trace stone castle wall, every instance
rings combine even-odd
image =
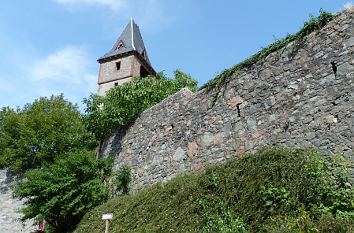
[[[121,128],[106,139],[100,152],[102,156],[116,155],[115,168],[127,163],[132,169],[132,188],[135,190],[147,185],[166,180],[189,171],[199,171],[209,164],[218,163],[240,156],[244,153],[254,151],[263,146],[281,144],[293,147],[315,147],[328,154],[339,153],[353,157],[354,141],[354,27],[353,13],[347,12],[337,17],[322,29],[307,36],[301,44],[293,43],[273,53],[250,67],[232,76],[227,84],[220,89],[204,90],[194,93],[184,89],[153,107],[143,112],[135,122],[125,129]]]
[[[33,224],[33,220],[28,220],[24,222],[21,222],[22,214],[18,212],[20,208],[24,208],[24,201],[19,199],[13,198],[12,193],[13,195],[12,187],[18,179],[10,174],[6,169],[0,169],[0,229],[0,233],[22,233],[20,232],[26,233],[35,232],[36,228]]]

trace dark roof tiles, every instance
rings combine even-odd
[[[131,19],[123,31],[114,45],[110,51],[103,56],[98,59],[98,61],[129,52],[134,51],[138,52],[141,55],[145,58],[147,63],[151,66],[147,53],[139,28],[139,26]]]

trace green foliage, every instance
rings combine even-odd
[[[199,203],[201,209],[204,214],[203,214],[201,219],[203,220],[202,224],[203,228],[203,232],[207,233],[211,232],[230,233],[243,233],[247,232],[245,223],[239,218],[235,218],[230,208],[225,207],[225,204],[221,201],[216,205],[209,206],[207,201],[206,203],[203,199],[200,199],[198,203]],[[216,209],[212,208],[216,206]]]
[[[262,196],[263,201],[265,202],[265,206],[267,207],[270,214],[274,214],[279,208],[281,206],[285,206],[291,204],[291,203],[289,199],[290,194],[289,193],[285,188],[275,188],[273,187],[265,188],[265,186],[261,186],[260,192]]]
[[[27,171],[24,175],[25,179],[15,186],[15,195],[20,198],[27,198],[26,207],[21,210],[24,214],[24,219],[35,218],[39,220],[45,219],[50,225],[54,229],[53,232],[68,232],[75,228],[85,213],[103,202],[107,197],[108,190],[102,181],[106,174],[101,174],[102,162],[96,160],[93,153],[85,150],[80,150],[71,152],[60,158],[47,167],[43,167],[39,169]]]
[[[3,108],[0,112],[0,167],[7,167],[14,172],[21,173],[29,169],[37,168],[43,165],[50,164],[58,157],[73,149],[89,147],[93,140],[86,131],[77,107],[64,99],[63,95],[59,96],[53,96],[49,99],[45,97],[36,100],[31,104],[27,104],[21,109],[13,110],[9,108]]]
[[[86,107],[86,114],[84,118],[88,129],[95,135],[97,139],[101,140],[109,133],[118,126],[125,125],[132,121],[144,110],[158,103],[170,95],[174,94],[182,88],[187,87],[194,92],[197,88],[197,82],[188,75],[178,70],[174,72],[175,79],[171,79],[167,77],[162,73],[159,73],[156,78],[149,77],[145,78],[136,78],[132,81],[116,87],[108,91],[105,96],[100,96],[93,94],[89,98],[84,100]]]
[[[103,161],[97,161],[92,153],[86,150],[95,147],[94,138],[87,132],[77,107],[64,99],[63,95],[49,97],[44,97],[15,110],[8,108],[3,108],[0,112],[0,167],[7,167],[13,172],[23,174],[24,180],[15,187],[15,195],[20,198],[26,198],[26,206],[22,210],[25,219],[34,217],[39,220],[45,219],[50,225],[54,232],[66,232],[73,229],[85,213],[104,201],[107,196],[107,189],[102,182],[110,175],[111,162]]]
[[[244,61],[238,64],[231,68],[225,70],[219,74],[213,79],[201,87],[201,89],[208,88],[206,89],[211,89],[220,85],[226,82],[228,78],[230,78],[233,74],[251,66],[257,62],[265,58],[271,53],[276,51],[284,47],[288,44],[292,42],[298,45],[300,45],[304,37],[317,30],[323,27],[330,21],[333,19],[334,15],[321,9],[320,11],[320,15],[316,18],[310,15],[310,19],[306,22],[304,24],[300,31],[293,35],[288,34],[285,38],[276,41],[252,56],[248,58]]]
[[[294,216],[287,216],[281,215],[273,217],[261,227],[261,232],[282,233],[319,233],[317,232],[326,233],[350,233],[354,231],[354,220],[351,218],[345,218],[337,216],[334,216],[330,214],[321,216],[317,219],[312,218],[310,213],[303,210],[300,210],[298,215]]]
[[[99,170],[100,170],[105,182],[108,182],[112,175],[112,168],[114,163],[114,159],[113,157],[109,157],[104,159],[99,159],[98,162]]]
[[[128,194],[129,190],[129,184],[131,180],[131,169],[129,166],[125,165],[124,165],[119,168],[114,177],[114,185],[117,191],[121,191],[123,195],[124,194]]]
[[[125,232],[269,232],[351,232],[354,225],[354,188],[348,177],[348,167],[341,156],[336,156],[331,159],[312,150],[292,150],[284,148],[265,148],[254,154],[248,154],[239,159],[208,168],[205,172],[178,177],[165,184],[158,184],[131,195],[119,196],[114,198],[86,215],[75,232],[102,232],[104,227],[99,217],[103,212],[114,212],[114,217],[110,229],[112,233]]]
[[[332,172],[335,164],[328,161],[323,155],[311,150],[290,150],[283,148],[273,148],[271,149],[264,149],[253,155],[247,155],[235,163],[212,171],[217,174],[228,174],[226,178],[224,175],[223,180],[218,183],[218,187],[214,188],[214,192],[221,193],[225,196],[232,197],[227,204],[238,210],[237,212],[242,218],[246,222],[252,227],[257,226],[271,216],[275,215],[289,215],[296,214],[299,208],[304,207],[306,211],[310,211],[315,216],[320,216],[321,212],[313,211],[322,206],[332,207],[331,212],[336,215],[339,211],[349,213],[353,211],[354,205],[349,206],[345,204],[337,206],[338,199],[334,193],[349,192],[352,197],[347,196],[346,202],[353,204],[354,198],[354,191],[349,182],[347,187],[342,184],[343,177],[340,178]],[[229,185],[236,191],[229,193]],[[348,181],[348,175],[345,180]],[[233,182],[229,184],[226,182]]]
[[[86,215],[79,225],[75,232],[88,232],[92,233],[99,232],[104,232],[104,225],[100,219],[101,214],[105,212],[112,212],[114,217],[110,224],[110,232],[114,233],[121,232],[131,233],[144,232],[202,232],[203,228],[199,225],[205,220],[200,217],[196,211],[199,207],[197,194],[201,193],[201,187],[198,185],[199,175],[191,175],[187,177],[178,177],[163,186],[159,184],[134,194],[118,196],[108,200],[106,204],[100,206]]]

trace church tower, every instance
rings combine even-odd
[[[153,76],[157,75],[155,71],[152,67],[148,57],[138,25],[131,19],[121,34],[111,50],[97,60],[100,64],[98,80],[98,94],[102,96],[111,88],[129,81],[135,76],[145,77],[149,75]]]

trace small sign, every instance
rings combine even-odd
[[[111,220],[113,218],[113,214],[111,213],[106,213],[108,214],[103,214],[102,216],[102,220]]]

